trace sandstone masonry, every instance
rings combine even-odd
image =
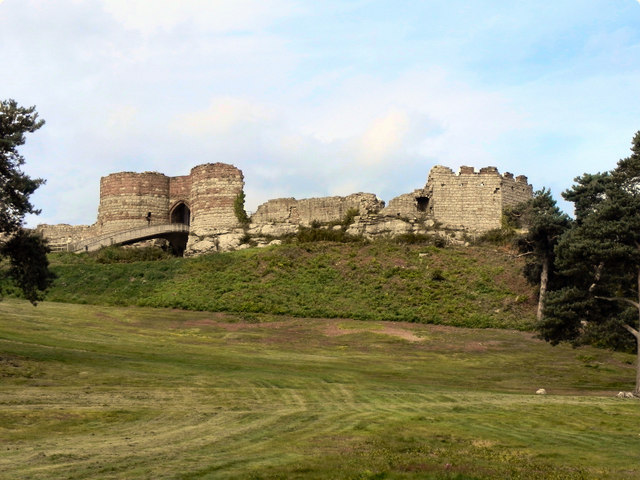
[[[299,226],[308,226],[316,223],[333,224],[341,222],[347,214],[358,213],[347,232],[371,238],[409,233],[424,233],[438,228],[470,233],[481,233],[500,226],[503,208],[532,198],[533,190],[524,176],[515,177],[510,173],[500,174],[495,167],[485,167],[476,172],[473,167],[462,166],[458,174],[448,167],[436,166],[431,169],[425,186],[392,199],[387,206],[374,193],[357,193],[343,197],[339,196],[303,199],[285,198],[270,200],[259,206],[248,225],[241,225],[235,213],[234,204],[239,194],[243,192],[244,180],[242,172],[232,165],[221,163],[196,165],[187,176],[169,177],[157,172],[119,172],[102,178],[100,184],[100,201],[96,223],[90,226],[40,225],[36,228],[49,242],[54,249],[78,250],[92,241],[96,244],[106,238],[122,238],[123,232],[131,232],[131,241],[150,238],[151,233],[167,231],[166,238],[173,242],[181,235],[174,227],[180,226],[181,232],[188,232],[188,240],[180,247],[189,255],[246,248],[242,240],[250,236],[258,239],[258,244],[266,244],[274,237],[295,233]]]
[[[446,228],[482,232],[500,227],[503,209],[532,198],[533,188],[527,182],[527,177],[523,176],[514,177],[510,172],[500,175],[496,167],[485,167],[476,172],[474,167],[462,166],[456,175],[450,167],[436,166],[431,169],[425,187],[410,194],[405,194],[391,200],[388,207],[381,211],[382,215],[403,217],[411,219],[428,218]]]
[[[269,223],[290,223],[298,225],[309,226],[314,222],[327,223],[341,220],[351,210],[356,210],[361,214],[378,213],[384,206],[384,202],[377,198],[375,194],[369,193],[356,193],[345,197],[337,196],[297,200],[293,198],[284,198],[271,200],[259,206],[256,212],[252,217],[252,223],[262,224]]]

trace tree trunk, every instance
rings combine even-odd
[[[637,347],[637,355],[636,376],[636,383],[634,393],[635,396],[640,397],[640,338],[636,337]]]
[[[545,256],[542,262],[542,270],[540,280],[539,299],[537,313],[537,319],[539,323],[542,319],[547,290],[550,264],[550,260],[548,256]],[[639,279],[640,282],[640,276]]]
[[[636,397],[640,397],[640,335],[637,333],[640,332],[640,308],[638,308],[638,328],[633,335],[636,339],[636,347],[637,351],[636,356],[636,389],[632,392]],[[640,267],[638,270],[638,300],[640,305]]]

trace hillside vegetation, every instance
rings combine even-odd
[[[115,305],[131,305],[242,313],[248,318],[263,314],[314,317],[403,321],[471,327],[492,327],[530,329],[534,318],[535,291],[527,285],[521,273],[522,263],[507,251],[485,246],[438,248],[432,245],[397,244],[392,242],[346,243],[315,242],[304,244],[292,244],[191,258],[168,258],[150,261],[132,261],[115,249],[108,249],[95,255],[56,254],[51,256],[52,269],[58,277],[46,299],[58,302]]]
[[[10,479],[215,479],[236,478],[259,479],[522,479],[639,479],[638,402],[614,397],[618,390],[629,390],[633,379],[633,355],[590,348],[553,347],[524,332],[494,329],[468,329],[413,323],[279,317],[273,321],[243,321],[243,315],[128,307],[91,306],[44,302],[35,307],[24,301],[6,299],[0,303],[0,439],[0,477]],[[533,394],[540,387],[547,388],[548,395]]]

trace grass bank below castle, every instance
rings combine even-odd
[[[640,477],[639,456],[638,401],[614,398],[616,391],[631,389],[634,377],[633,355],[588,348],[552,347],[526,332],[492,329],[466,329],[409,323],[280,317],[275,321],[246,321],[243,315],[142,308],[80,305],[44,302],[35,307],[23,301],[6,299],[0,303],[0,439],[0,477],[13,479],[96,478],[211,479],[215,478],[290,479],[506,479],[628,479]],[[543,386],[550,395],[532,394]]]
[[[526,284],[521,273],[522,263],[506,251],[486,246],[438,248],[434,246],[382,242],[345,244],[319,242],[303,244],[292,244],[184,259],[180,258],[119,263],[117,252],[102,252],[102,256],[65,254],[52,255],[52,268],[58,277],[46,300],[61,302],[112,305],[130,305],[241,313],[249,320],[264,315],[290,315],[298,317],[348,318],[360,320],[389,320],[471,327],[531,328],[535,313],[535,290]]]

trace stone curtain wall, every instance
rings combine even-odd
[[[191,232],[199,236],[218,233],[221,231],[239,227],[240,225],[234,211],[234,203],[238,194],[243,191],[244,183],[242,171],[231,165],[221,163],[198,165],[191,170],[190,206],[191,210]]]
[[[100,202],[97,223],[101,233],[115,232],[149,225],[168,223],[169,193],[170,178],[158,172],[135,173],[131,172],[122,172],[109,175],[101,179],[100,188]],[[151,213],[148,221],[148,213]]]
[[[74,225],[63,224],[53,225],[41,224],[36,227],[35,231],[41,235],[49,241],[49,245],[53,251],[64,250],[68,244],[80,241],[97,235],[97,230],[95,225],[90,226],[86,225]]]
[[[415,219],[420,217],[429,215],[431,207],[430,205],[423,211],[418,210],[417,198],[424,198],[427,194],[426,190],[422,189],[418,189],[411,193],[403,194],[390,200],[388,206],[383,209],[380,213],[386,216],[390,216],[402,218]]]
[[[526,177],[521,176],[514,180],[512,174],[508,173],[502,176],[495,167],[486,167],[475,173],[474,167],[462,167],[457,175],[448,167],[436,166],[431,170],[427,184],[426,189],[430,194],[430,205],[433,209],[433,218],[444,227],[477,231],[485,231],[501,227],[503,207],[527,200],[533,195],[532,187],[528,185]]]
[[[289,198],[282,198],[270,200],[263,204],[261,204],[251,218],[251,222],[257,224],[280,223],[286,223],[299,224],[299,213],[297,208],[299,201],[291,197]]]
[[[384,206],[384,202],[377,198],[376,194],[368,193],[357,193],[345,197],[337,196],[305,199],[297,200],[293,198],[284,198],[271,200],[259,206],[256,212],[251,219],[252,223],[258,224],[273,223],[290,223],[308,226],[314,221],[325,223],[342,221],[350,209],[355,209],[362,215],[379,212]]]
[[[527,177],[523,175],[518,176],[514,179],[512,174],[506,172],[503,176],[503,207],[517,204],[530,199],[533,195],[533,188],[530,184],[529,186]]]

